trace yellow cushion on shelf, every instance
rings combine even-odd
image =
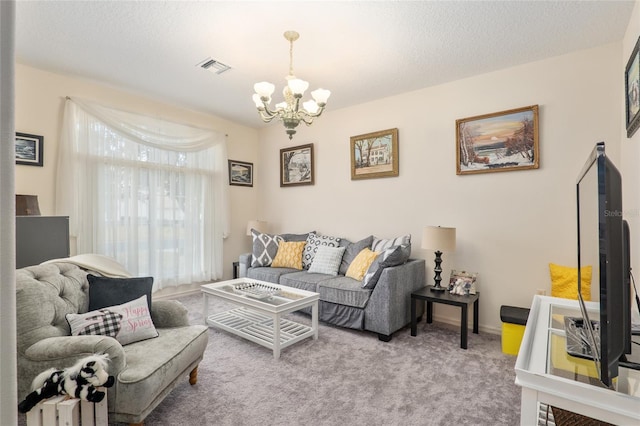
[[[379,253],[373,251],[368,248],[365,248],[359,252],[355,259],[351,263],[345,275],[356,280],[361,281],[363,280],[365,274],[370,266],[379,254]]]
[[[282,267],[302,270],[302,255],[306,242],[307,241],[301,241],[299,242],[280,242],[279,244],[277,253],[272,262],[271,267]]]
[[[578,268],[568,267],[550,263],[549,266],[552,286],[551,287],[551,296],[570,299],[577,299]],[[591,290],[592,266],[582,266],[581,282],[581,291],[583,299],[586,301],[591,301]]]

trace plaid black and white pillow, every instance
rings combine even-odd
[[[87,324],[78,333],[78,335],[103,335],[112,337],[116,337],[121,328],[122,315],[108,310],[108,309],[96,311],[94,316],[89,316],[84,319]]]

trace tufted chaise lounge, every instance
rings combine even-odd
[[[208,340],[207,328],[202,325],[189,325],[186,308],[177,301],[167,300],[153,301],[151,315],[159,337],[133,343],[123,346],[114,338],[102,336],[70,336],[70,328],[64,316],[69,313],[86,313],[89,304],[87,272],[75,265],[67,263],[53,263],[24,268],[16,271],[17,350],[18,368],[18,398],[23,399],[28,392],[32,381],[37,374],[49,368],[63,368],[71,365],[81,358],[94,353],[107,353],[110,357],[109,373],[117,378],[115,385],[108,390],[109,422],[141,423],[145,418],[184,377],[193,385],[197,379],[197,367],[203,356]]]

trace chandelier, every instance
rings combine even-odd
[[[283,94],[285,101],[275,104],[275,109],[270,109],[271,96],[276,88],[272,83],[262,82],[254,84],[255,93],[252,98],[262,120],[267,123],[277,118],[283,122],[290,140],[296,132],[296,127],[302,122],[310,126],[313,122],[314,118],[319,117],[324,110],[331,91],[319,88],[311,93],[313,100],[304,101],[300,107],[301,99],[308,87],[309,83],[296,77],[293,73],[293,42],[299,38],[299,34],[295,31],[286,31],[283,37],[290,42],[290,58],[289,75],[286,76],[287,84],[283,90]]]

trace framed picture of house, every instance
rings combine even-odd
[[[398,129],[395,128],[386,130],[350,137],[351,166],[351,180],[385,177],[393,177],[399,175]]]
[[[43,136],[41,136],[23,133],[16,133],[15,146],[15,152],[16,164],[20,165],[43,166]]]
[[[639,37],[626,66],[625,73],[625,94],[626,116],[626,123],[627,137],[631,138],[640,125],[640,90],[639,86],[640,82],[640,54],[639,50],[640,42],[640,37]]]
[[[530,106],[456,120],[456,171],[458,175],[490,172],[535,169],[539,168],[538,104]]]
[[[253,163],[232,160],[228,160],[229,185],[244,186],[253,187]]]
[[[307,185],[314,185],[314,171],[313,148],[313,144],[307,144],[294,147],[281,149],[280,152],[280,187]]]

